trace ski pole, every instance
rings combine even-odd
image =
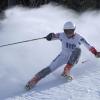
[[[9,46],[22,43],[33,41],[43,39],[47,37],[41,37],[43,38],[39,38],[27,40],[16,42],[7,44],[1,45],[0,44],[0,48],[3,47]]]

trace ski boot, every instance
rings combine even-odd
[[[68,74],[69,75],[64,75],[64,73],[62,73],[61,76],[62,76],[68,80],[73,80],[73,77],[72,76]]]
[[[68,80],[72,80],[74,78],[70,75],[70,71],[72,67],[72,66],[73,65],[67,64],[64,69],[64,72],[60,75],[66,78]]]
[[[64,76],[67,80],[73,80],[73,77],[71,75],[68,75]]]
[[[34,77],[26,84],[25,89],[28,90],[32,89],[34,86],[35,88],[35,86],[38,82],[40,79],[39,78],[35,76],[36,77]]]

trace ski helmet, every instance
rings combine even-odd
[[[65,23],[63,27],[63,29],[75,29],[76,28],[75,24],[70,21],[69,21]]]

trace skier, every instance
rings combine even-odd
[[[49,74],[54,71],[62,65],[66,64],[66,67],[65,65],[64,70],[62,74],[64,77],[68,77],[71,78],[70,73],[71,68],[76,64],[77,64],[78,61],[81,53],[81,49],[78,47],[82,44],[84,44],[84,45],[89,51],[95,55],[95,57],[99,58],[100,56],[100,52],[99,52],[92,46],[81,36],[75,32],[75,28],[76,28],[75,24],[70,21],[69,21],[65,23],[63,28],[64,32],[58,33],[54,34],[56,33],[49,33],[46,37],[47,40],[49,41],[53,40],[58,39],[61,41],[62,45],[62,50],[58,56],[52,61],[50,65],[39,72],[27,83],[25,87],[26,87],[27,90],[31,89],[33,87],[43,78]]]

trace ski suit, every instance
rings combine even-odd
[[[73,64],[77,63],[81,53],[81,49],[79,48],[82,43],[89,51],[90,51],[94,54],[97,52],[95,48],[88,43],[83,37],[76,33],[75,34],[73,37],[69,38],[68,38],[64,32],[60,32],[62,33],[56,33],[52,39],[53,40],[59,39],[61,41],[62,45],[62,50],[58,56],[51,62],[49,66],[45,68],[35,75],[40,78],[40,79],[44,77],[55,70],[61,66],[65,64],[70,64],[75,65]]]

